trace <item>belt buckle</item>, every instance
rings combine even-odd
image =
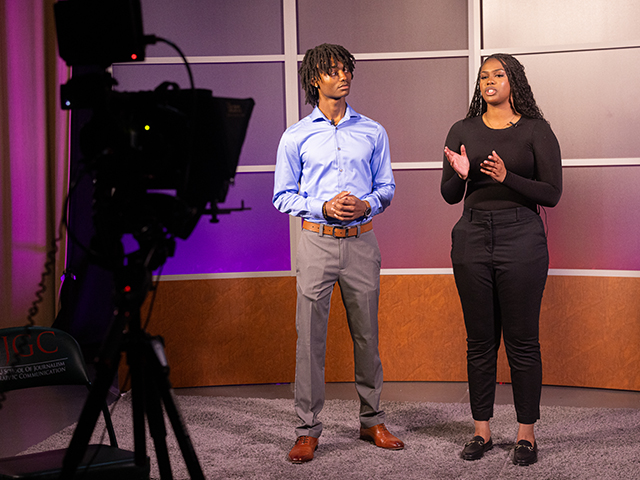
[[[356,225],[354,226],[340,227],[339,230],[344,232],[344,236],[338,238],[349,238],[352,236],[360,237],[360,233],[361,225]],[[354,235],[350,232],[355,231]]]

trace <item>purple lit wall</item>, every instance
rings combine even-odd
[[[219,215],[219,223],[213,225],[206,216],[202,217],[197,227],[188,239],[177,243],[176,255],[168,260],[162,273],[167,275],[239,272],[287,271],[290,267],[289,222],[287,216],[279,213],[271,204],[270,200],[272,193],[273,175],[265,173],[237,175],[237,185],[231,188],[226,202],[220,206],[238,207],[242,199],[251,211],[234,212],[229,215]]]

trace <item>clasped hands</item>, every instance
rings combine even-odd
[[[333,218],[343,221],[356,219],[364,216],[365,212],[369,206],[366,202],[361,200],[347,191],[342,191],[330,200],[325,203],[324,209],[327,216]]]
[[[488,158],[481,163],[480,171],[489,176],[500,183],[504,181],[507,171],[503,161],[494,150]],[[466,153],[466,149],[463,144],[459,153],[454,152],[445,146],[444,152],[451,166],[461,179],[466,180],[468,176],[470,164]]]

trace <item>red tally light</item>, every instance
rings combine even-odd
[[[129,292],[131,291],[131,287],[129,286],[125,286],[124,289],[125,292]]]
[[[131,59],[134,60],[138,59],[137,58],[137,53],[136,55],[135,53],[131,55]]]

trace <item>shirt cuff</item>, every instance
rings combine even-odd
[[[317,199],[312,199],[314,200],[310,200],[310,202],[309,209],[315,219],[322,220],[324,220],[324,217],[322,209],[323,205],[325,202],[321,200]]]

